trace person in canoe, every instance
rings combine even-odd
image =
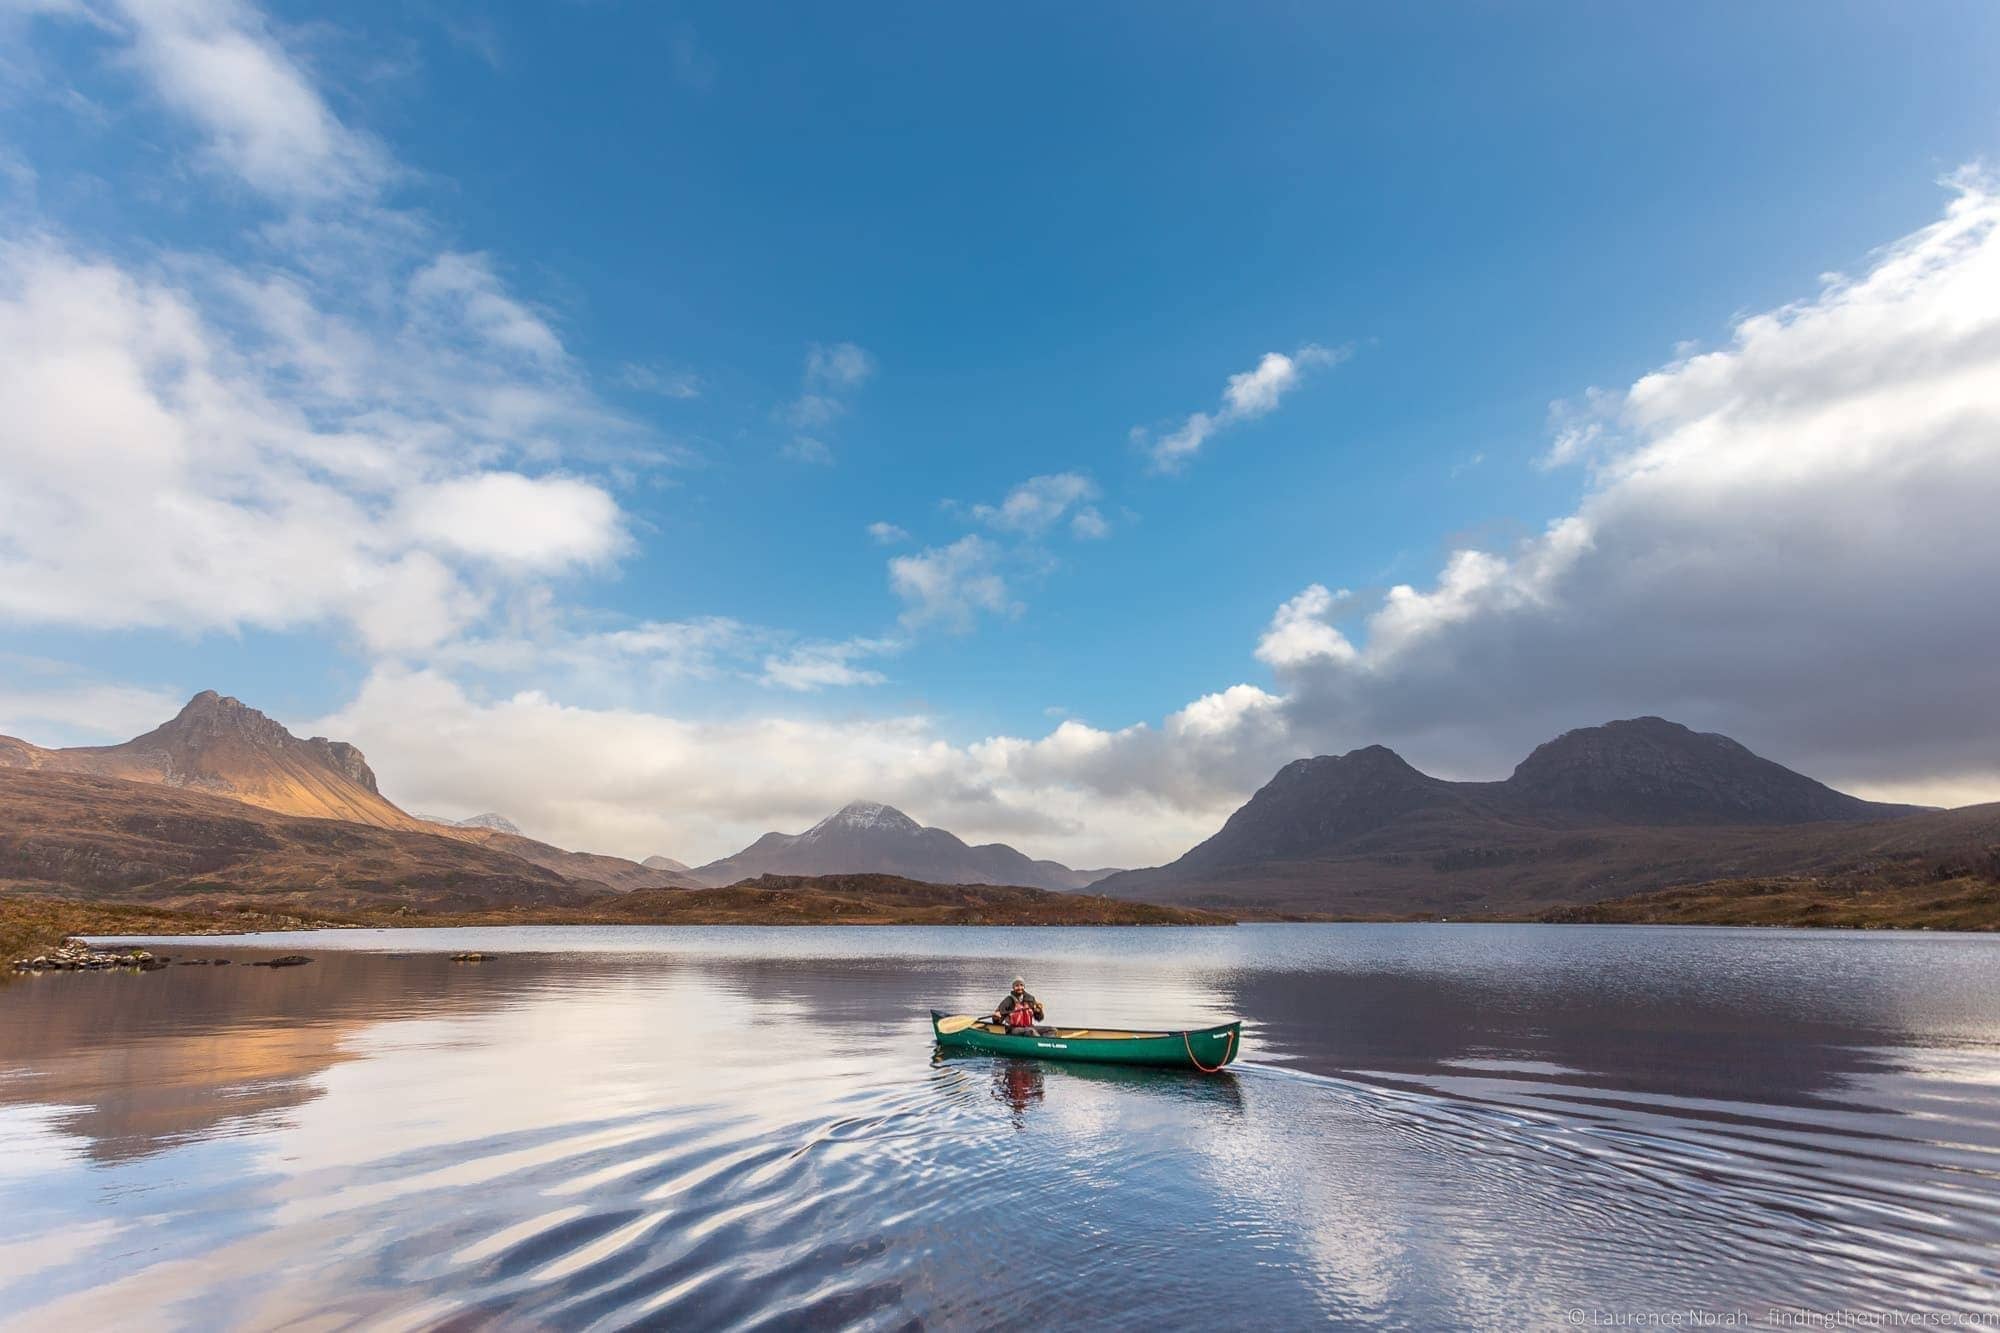
[[[1011,984],[1011,989],[991,1014],[991,1019],[1011,1029],[1028,1029],[1044,1017],[1044,1007],[1025,987],[1024,979],[1016,975]]]

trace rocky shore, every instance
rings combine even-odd
[[[137,971],[155,971],[169,966],[171,960],[139,947],[115,947],[99,949],[81,939],[65,939],[55,950],[16,960],[12,965],[15,972],[94,971],[117,969]]]

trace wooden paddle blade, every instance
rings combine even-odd
[[[938,1032],[942,1034],[953,1034],[964,1031],[980,1021],[979,1017],[966,1015],[957,1015],[944,1018],[938,1021],[936,1025]]]

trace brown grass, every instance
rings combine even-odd
[[[120,903],[88,903],[19,894],[0,894],[0,966],[53,949],[69,936],[212,934],[356,924],[350,919],[314,913],[272,912],[254,908],[234,908],[223,911],[189,911]]]
[[[2000,846],[1960,854],[1867,865],[1824,875],[1776,876],[1719,880],[1547,912],[1538,919],[1549,922],[1655,924],[1695,924],[1971,931],[2000,931]]]
[[[171,908],[129,903],[92,903],[0,891],[0,966],[51,949],[69,935],[219,935],[266,931],[348,927],[386,928],[548,924],[811,925],[1228,925],[1232,920],[1220,914],[1010,886],[932,885],[881,875],[810,877],[770,877],[725,888],[693,890],[652,889],[598,899],[583,907],[516,906],[471,911],[429,910],[409,905],[324,911],[268,897]]]

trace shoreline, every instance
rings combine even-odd
[[[2000,931],[2000,884],[1953,864],[1945,873],[1873,872],[1712,881],[1534,912],[1497,914],[1366,916],[1162,906],[1091,896],[977,886],[936,886],[872,876],[808,885],[747,884],[707,890],[645,890],[589,905],[435,910],[408,905],[331,908],[248,899],[197,905],[83,901],[0,889],[0,976],[10,975],[14,962],[53,951],[70,939],[120,941],[184,938],[214,939],[327,930],[619,925],[742,926],[950,926],[985,927],[1220,926],[1238,924],[1630,925],[1765,928],[1979,935]]]
[[[830,893],[741,886],[714,890],[641,891],[607,903],[565,907],[516,907],[461,911],[428,911],[409,908],[323,909],[279,903],[235,902],[200,907],[94,902],[0,891],[0,969],[59,948],[65,941],[228,937],[321,930],[460,928],[535,926],[883,926],[934,925],[1004,927],[1176,926],[1209,928],[1235,925],[1234,917],[1196,909],[1171,908],[1078,895],[1017,896],[1020,891],[915,886],[896,902]]]

